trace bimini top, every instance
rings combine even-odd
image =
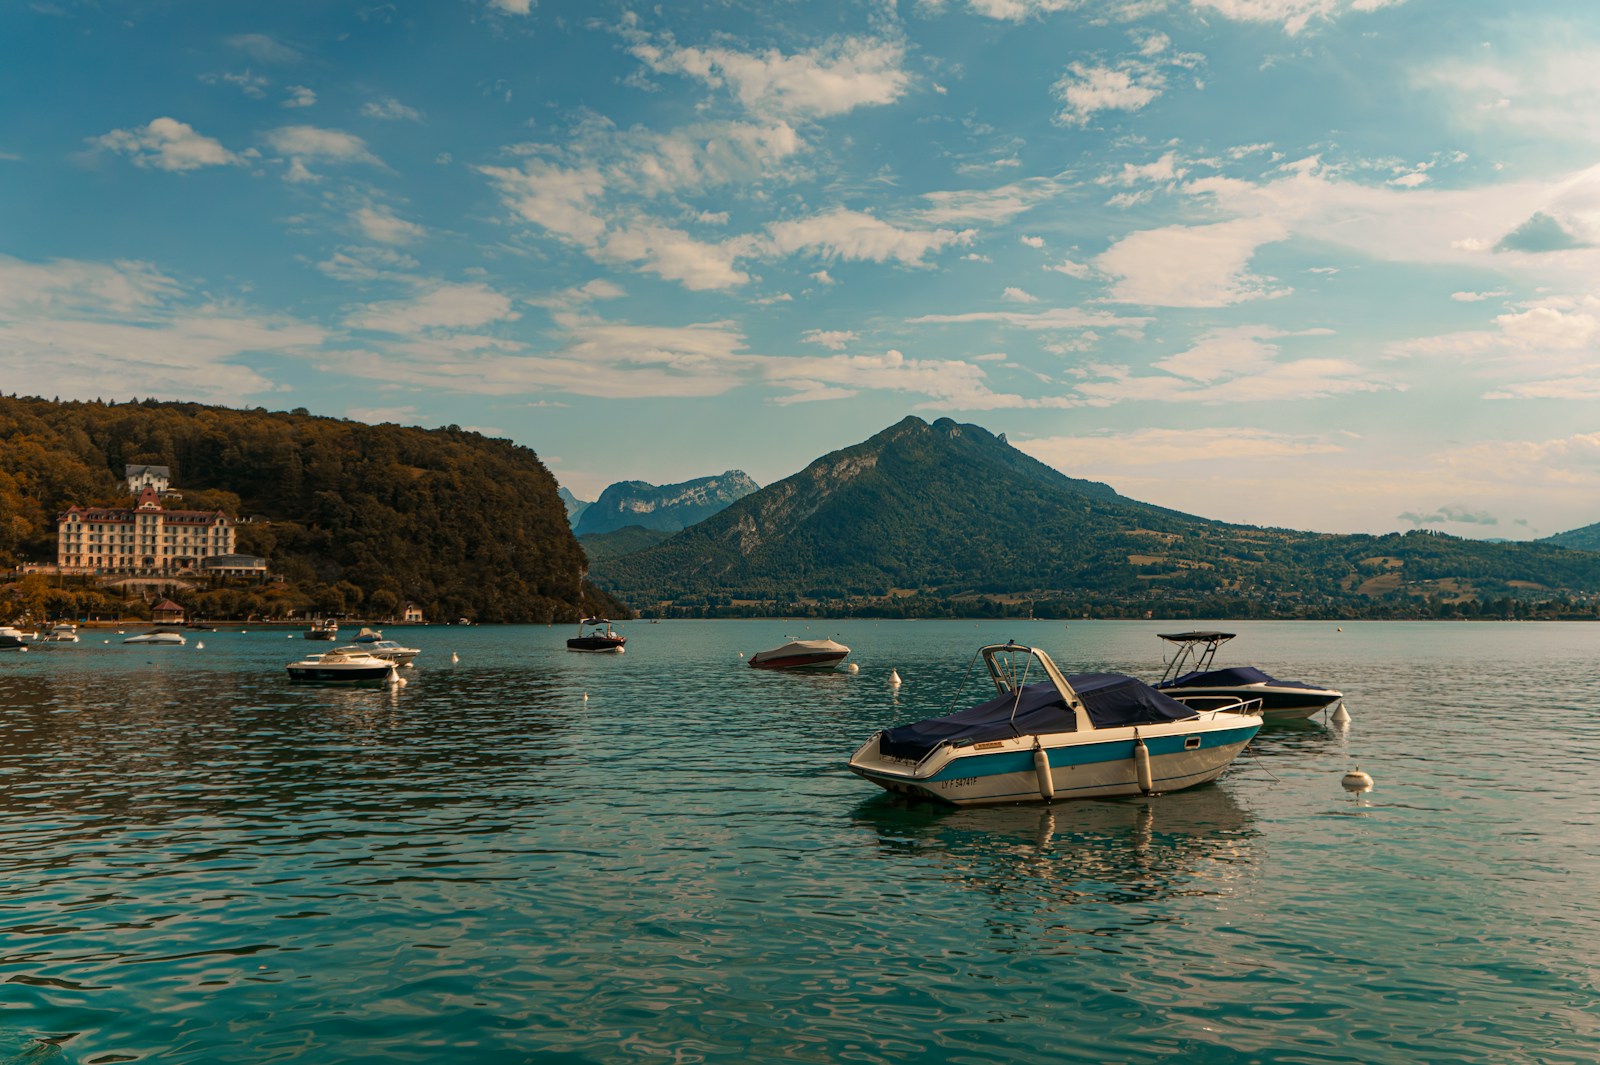
[[[1001,695],[952,715],[916,722],[884,731],[880,737],[880,752],[887,756],[918,760],[945,742],[978,742],[1027,734],[1049,734],[1075,731],[1075,716],[1051,681],[1041,681]],[[1094,728],[1105,728],[1190,719],[1199,716],[1194,710],[1134,678],[1114,673],[1072,675],[1066,679],[1085,705]]]
[[[1242,666],[1215,670],[1190,672],[1172,680],[1160,683],[1156,686],[1161,689],[1182,688],[1231,688],[1254,685],[1322,690],[1318,686],[1298,681],[1279,680],[1252,666]]]
[[[1176,643],[1207,642],[1215,642],[1220,643],[1235,638],[1235,634],[1216,631],[1192,631],[1182,633],[1158,634],[1159,638]]]

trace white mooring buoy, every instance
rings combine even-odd
[[[451,659],[451,663],[454,664],[459,663],[459,656],[456,652],[452,652]]]
[[[889,685],[896,688],[902,685],[902,680],[897,671],[892,669],[890,678],[889,679]]]
[[[582,700],[586,702],[589,700],[589,696],[586,691],[582,693]]]
[[[1358,767],[1344,774],[1341,783],[1344,789],[1356,794],[1361,794],[1373,789],[1374,782],[1371,776]]]
[[[852,662],[847,665],[844,671],[851,674],[855,674],[859,672],[859,664]]]
[[[1339,724],[1346,724],[1350,722],[1351,717],[1343,701],[1341,699],[1331,717],[1332,722]]]
[[[205,645],[203,641],[197,641],[196,645],[196,649],[204,649]]]

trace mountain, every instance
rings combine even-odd
[[[554,479],[533,451],[452,426],[431,430],[310,416],[304,410],[285,413],[160,402],[103,403],[0,397],[0,566],[56,562],[56,516],[73,504],[128,507],[130,499],[121,479],[126,463],[166,465],[188,508],[220,509],[237,519],[237,551],[266,557],[277,580],[254,586],[204,582],[176,596],[191,613],[214,618],[316,612],[391,616],[407,601],[419,604],[428,618],[468,617],[480,621],[569,621],[592,611],[612,612],[617,604],[585,582],[586,558],[570,530]],[[9,617],[6,596],[40,598],[39,604],[13,603],[54,618],[120,608],[92,576],[39,576],[0,589],[0,617]]]
[[[570,526],[575,525],[585,510],[590,506],[592,502],[579,500],[566,487],[558,487],[558,495],[565,508]]]
[[[1226,524],[1128,499],[1102,483],[1072,478],[1024,454],[979,426],[909,417],[859,444],[833,452],[662,542],[621,556],[593,559],[593,579],[638,609],[663,614],[858,613],[886,616],[1006,614],[1136,616],[1412,616],[1488,612],[1512,614],[1539,600],[1562,612],[1594,610],[1593,601],[1575,602],[1600,592],[1600,558],[1545,545],[1480,543],[1427,532],[1373,536],[1344,536]]]
[[[636,552],[661,542],[674,535],[673,531],[650,529],[635,524],[610,532],[583,535],[579,541],[591,563]]]
[[[1600,552],[1600,523],[1593,524],[1540,539],[1537,543],[1553,545],[1570,549],[1591,552]]]
[[[579,537],[608,532],[635,525],[650,529],[676,532],[716,514],[734,502],[758,490],[759,486],[741,470],[730,470],[718,476],[705,477],[678,484],[658,486],[641,481],[623,481],[608,486],[594,503],[588,506],[574,524],[574,531]]]

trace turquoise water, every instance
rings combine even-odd
[[[895,801],[842,768],[851,751],[879,727],[948,711],[982,689],[957,690],[975,648],[1010,637],[1047,648],[1065,669],[1160,674],[1162,622],[631,622],[625,656],[569,655],[559,627],[392,629],[423,652],[402,690],[292,687],[281,666],[309,648],[281,632],[196,633],[187,648],[122,647],[109,632],[0,659],[0,1062],[1150,1062],[1592,1062],[1600,1058],[1599,626],[1573,624],[1237,623],[1224,661],[1344,689],[1352,723],[1269,726],[1217,785],[1146,799],[958,810]],[[807,676],[750,671],[738,657],[794,636],[836,636],[853,647],[860,673]],[[1377,780],[1372,793],[1353,799],[1339,781],[1357,763]]]

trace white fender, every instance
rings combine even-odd
[[[1133,756],[1139,786],[1142,792],[1147,795],[1153,793],[1153,776],[1149,752],[1147,746],[1136,730],[1134,743]]]
[[[1048,800],[1053,799],[1055,791],[1047,752],[1041,747],[1036,739],[1036,745],[1033,751],[1033,762],[1038,783],[1038,788],[1041,798]]]

